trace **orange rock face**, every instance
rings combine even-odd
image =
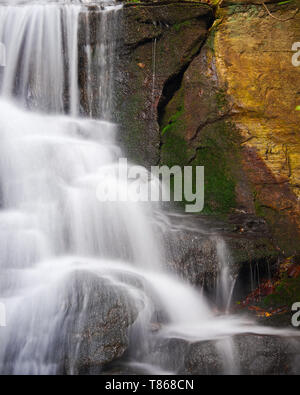
[[[281,217],[288,217],[291,224],[300,229],[299,203],[300,197],[300,112],[295,109],[300,103],[300,67],[295,67],[292,63],[292,57],[295,53],[292,49],[293,44],[300,41],[300,12],[294,17],[295,6],[276,6],[270,9],[275,18],[271,17],[262,6],[238,6],[233,11],[232,7],[224,7],[221,11],[213,32],[213,44],[217,76],[220,84],[226,92],[227,99],[231,108],[231,118],[242,137],[243,164],[255,189],[257,205],[264,211],[281,213]],[[289,19],[285,22],[277,19]]]
[[[292,49],[294,42],[300,42],[300,11],[295,14],[298,1],[281,5],[268,4],[269,13],[263,5],[252,4],[222,5],[205,44],[184,73],[180,87],[164,110],[161,123],[162,137],[161,156],[163,163],[201,165],[205,167],[206,180],[205,189],[206,208],[208,212],[230,213],[236,211],[256,214],[267,219],[272,228],[275,244],[287,254],[295,253],[300,250],[300,111],[296,110],[300,103],[300,66],[292,65],[292,58],[296,54]]]

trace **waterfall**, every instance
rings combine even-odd
[[[154,38],[152,45],[152,117],[154,116],[155,106],[155,94],[156,76],[156,66],[157,68],[156,61],[157,42],[157,38]]]
[[[65,109],[65,103],[64,96],[66,87],[69,86],[70,108],[74,112],[77,105],[78,90],[76,86],[77,68],[77,62],[76,35],[78,20],[79,6],[73,6],[58,7],[51,5],[33,5],[17,6],[1,6],[0,13],[1,24],[0,29],[0,37],[6,48],[7,65],[1,72],[1,92],[3,96],[10,98],[16,98],[24,104],[31,108],[59,113],[63,113]],[[66,70],[65,63],[70,67]]]
[[[160,366],[160,360],[147,360],[147,349],[155,339],[148,331],[157,308],[163,312],[165,320],[158,337],[184,338],[190,341],[216,338],[225,340],[234,333],[250,331],[243,320],[226,317],[214,317],[203,295],[188,285],[165,271],[161,239],[154,213],[158,208],[147,203],[119,202],[99,202],[95,191],[99,186],[99,171],[106,166],[114,169],[122,153],[116,142],[117,126],[111,123],[114,57],[121,6],[106,2],[89,7],[89,2],[17,2],[0,5],[0,41],[6,47],[6,66],[0,69],[0,182],[1,200],[0,223],[0,302],[5,308],[6,328],[1,328],[0,355],[0,373],[27,374],[55,374],[64,372],[68,363],[68,372],[76,373],[75,363],[81,341],[77,335],[90,314],[89,307],[96,297],[91,288],[95,277],[108,298],[114,293],[119,304],[128,316],[134,311],[139,311],[133,330],[140,342],[136,341],[131,357],[140,363]],[[104,311],[106,298],[91,311]],[[118,185],[121,181],[113,174],[109,186]]]
[[[216,288],[217,292],[217,305],[222,308],[227,314],[231,305],[232,297],[233,293],[237,275],[230,272],[230,263],[232,260],[230,253],[223,239],[217,238],[215,241],[216,245],[217,255],[219,263],[219,275],[217,280],[217,284]]]
[[[7,329],[1,333],[0,356],[0,371],[11,373],[55,373],[60,369],[69,340],[69,332],[85,312],[83,306],[80,314],[71,310],[77,298],[70,279],[73,273],[83,269],[105,278],[130,294],[135,292],[127,285],[118,283],[111,271],[130,271],[130,267],[148,267],[159,263],[159,253],[151,227],[143,208],[138,205],[113,203],[101,204],[95,196],[99,181],[98,172],[103,166],[114,166],[121,153],[115,142],[116,126],[106,120],[110,118],[113,63],[111,59],[114,49],[114,42],[107,42],[115,35],[119,6],[97,7],[92,14],[99,23],[96,46],[85,61],[87,69],[97,77],[96,90],[91,81],[84,81],[87,92],[95,91],[92,95],[81,94],[79,87],[79,70],[81,49],[92,51],[88,36],[80,44],[79,25],[89,18],[89,8],[78,4],[25,4],[20,5],[0,5],[0,41],[5,45],[7,52],[6,67],[1,70],[0,129],[1,149],[0,170],[1,200],[0,225],[1,248],[0,255],[1,281],[0,299],[5,303],[7,315]],[[80,116],[86,107],[92,116],[96,111],[102,120]]]

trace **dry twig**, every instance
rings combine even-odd
[[[272,14],[264,2],[262,4],[266,10],[269,15],[273,18],[279,21],[283,22],[293,19],[295,17],[299,10],[299,8],[297,8],[294,14],[292,14],[294,15],[285,19],[282,19],[277,17]]]

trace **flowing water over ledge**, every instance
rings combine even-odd
[[[118,38],[118,29],[121,7],[103,2],[91,11],[97,14],[99,23],[95,32],[90,30],[89,17],[90,10],[86,5],[72,2],[47,4],[23,2],[20,6],[0,5],[0,41],[6,45],[7,55],[6,67],[1,70],[0,131],[0,174],[1,196],[0,229],[0,300],[4,302],[7,310],[7,328],[1,328],[0,357],[0,373],[38,374],[79,373],[78,362],[83,355],[90,360],[99,348],[101,356],[97,356],[98,370],[105,363],[125,355],[127,365],[137,372],[141,367],[148,372],[175,373],[178,368],[165,365],[165,356],[158,351],[163,341],[180,339],[188,343],[215,340],[219,357],[227,373],[239,372],[234,359],[231,340],[233,335],[245,333],[295,335],[291,330],[285,332],[256,326],[244,318],[230,315],[215,316],[203,294],[167,271],[162,236],[167,219],[159,207],[150,204],[129,202],[101,203],[96,199],[96,190],[99,185],[99,171],[104,167],[114,168],[122,153],[116,142],[117,126],[111,123],[115,43]],[[221,239],[217,239],[221,271],[219,283],[219,303],[227,310],[234,283],[228,272],[226,247]],[[79,65],[84,58],[85,90],[79,90]],[[79,25],[85,21],[83,49],[79,44]],[[111,188],[122,187],[116,173],[108,183]],[[94,334],[91,342],[87,341],[87,332]],[[92,34],[96,34],[96,45],[92,45]],[[106,353],[107,344],[113,351]],[[96,82],[91,79],[96,75]]]

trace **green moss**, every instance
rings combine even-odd
[[[177,165],[183,166],[187,164],[189,156],[193,152],[191,148],[190,149],[184,137],[186,128],[184,116],[184,106],[183,89],[180,89],[175,95],[169,104],[167,112],[163,116],[161,128],[162,145],[161,150],[161,163],[170,167]]]
[[[300,251],[299,237],[300,237],[299,233],[297,229],[297,225],[291,219],[288,214],[277,210],[275,208],[269,207],[262,203],[259,195],[259,191],[254,190],[253,194],[255,210],[256,215],[265,219],[267,222],[272,233],[272,237],[277,246],[285,256],[297,255]]]
[[[236,193],[237,175],[240,171],[241,164],[240,141],[240,136],[233,125],[223,120],[209,123],[199,131],[196,139],[190,142],[185,138],[188,134],[187,128],[192,115],[184,105],[184,88],[182,87],[175,95],[167,107],[166,112],[163,118],[161,128],[162,139],[161,152],[161,163],[170,167],[175,165],[184,166],[191,166],[195,169],[198,166],[204,166],[205,176],[205,200],[204,213],[226,215],[236,206]],[[214,96],[210,99],[217,112],[226,108],[226,93],[222,90],[218,90]],[[193,186],[195,190],[196,174],[194,169],[193,180]]]
[[[205,202],[204,213],[211,214],[226,214],[236,206],[235,191],[236,179],[235,181],[234,170],[239,162],[239,153],[238,149],[239,145],[231,130],[231,125],[228,125],[224,122],[219,122],[203,129],[200,144],[195,151],[187,142],[184,137],[185,125],[184,120],[178,115],[183,110],[179,110],[172,120],[174,121],[163,128],[163,144],[161,148],[162,152],[162,163],[171,167],[175,165],[183,166],[188,165],[195,167],[198,166],[204,166],[205,172]],[[195,170],[193,176],[193,185],[195,189]]]
[[[234,5],[231,5],[227,7],[227,9],[228,15],[232,15],[238,12],[242,12],[244,9],[244,7],[238,4]]]
[[[179,23],[177,23],[174,25],[173,26],[176,31],[176,32],[180,32],[181,28],[187,26],[191,26],[192,22],[189,20]]]
[[[230,212],[236,205],[235,190],[236,182],[235,169],[239,166],[240,160],[239,145],[237,140],[238,136],[232,126],[223,121],[220,121],[207,127],[202,130],[200,144],[198,148],[196,157],[192,163],[195,166],[204,166],[205,170],[205,202],[204,213],[209,213],[225,214]]]
[[[145,128],[144,122],[138,116],[141,108],[143,108],[143,104],[145,100],[145,98],[142,91],[137,91],[136,93],[128,96],[126,101],[120,104],[120,109],[124,105],[124,110],[119,112],[121,116],[118,121],[122,126],[123,129],[122,134],[122,141],[127,153],[132,160],[139,164],[144,164],[145,151],[146,147],[141,146],[141,139],[143,139],[143,132]]]
[[[226,92],[227,91],[219,89],[221,90],[218,90],[215,96],[215,101],[217,105],[217,106],[221,111],[226,107],[227,103],[226,94]]]
[[[288,278],[286,274],[281,280],[274,293],[264,298],[263,304],[268,307],[274,307],[291,306],[295,302],[300,300],[300,277],[294,278]]]
[[[169,131],[172,131],[172,129],[176,128],[176,122],[180,122],[179,117],[183,114],[184,110],[184,109],[183,105],[180,105],[180,106],[175,114],[170,117],[169,120],[168,124],[163,128],[161,133],[162,135],[162,136]]]
[[[189,148],[187,143],[183,137],[176,133],[174,133],[175,129],[174,125],[169,127],[172,133],[168,133],[165,138],[162,147],[162,164],[167,165],[169,168],[176,165],[183,166],[187,163],[188,159],[189,153],[191,153],[191,149]],[[178,122],[175,128],[180,128],[184,125],[180,122]]]
[[[215,20],[211,28],[210,29],[209,34],[206,41],[206,46],[213,51],[214,51],[214,47],[215,35],[218,29],[218,27],[222,21],[222,18]]]
[[[189,164],[189,159],[192,155],[193,151],[183,137],[178,134],[179,129],[184,130],[184,124],[178,119],[175,124],[170,125],[165,133],[164,143],[162,147],[162,153],[163,163],[170,167],[176,165],[182,166],[187,165],[193,166],[194,170],[196,166],[204,166],[205,172],[205,204],[203,213],[210,214],[227,214],[236,206],[235,191],[236,180],[232,171],[238,162],[238,153],[232,140],[230,135],[229,128],[222,122],[206,129],[201,140],[201,146],[198,147],[195,158]],[[195,169],[193,176],[193,186],[195,189]]]
[[[257,216],[262,217],[264,216],[264,213],[261,205],[259,201],[257,191],[254,191],[253,194],[253,198],[255,210]]]

